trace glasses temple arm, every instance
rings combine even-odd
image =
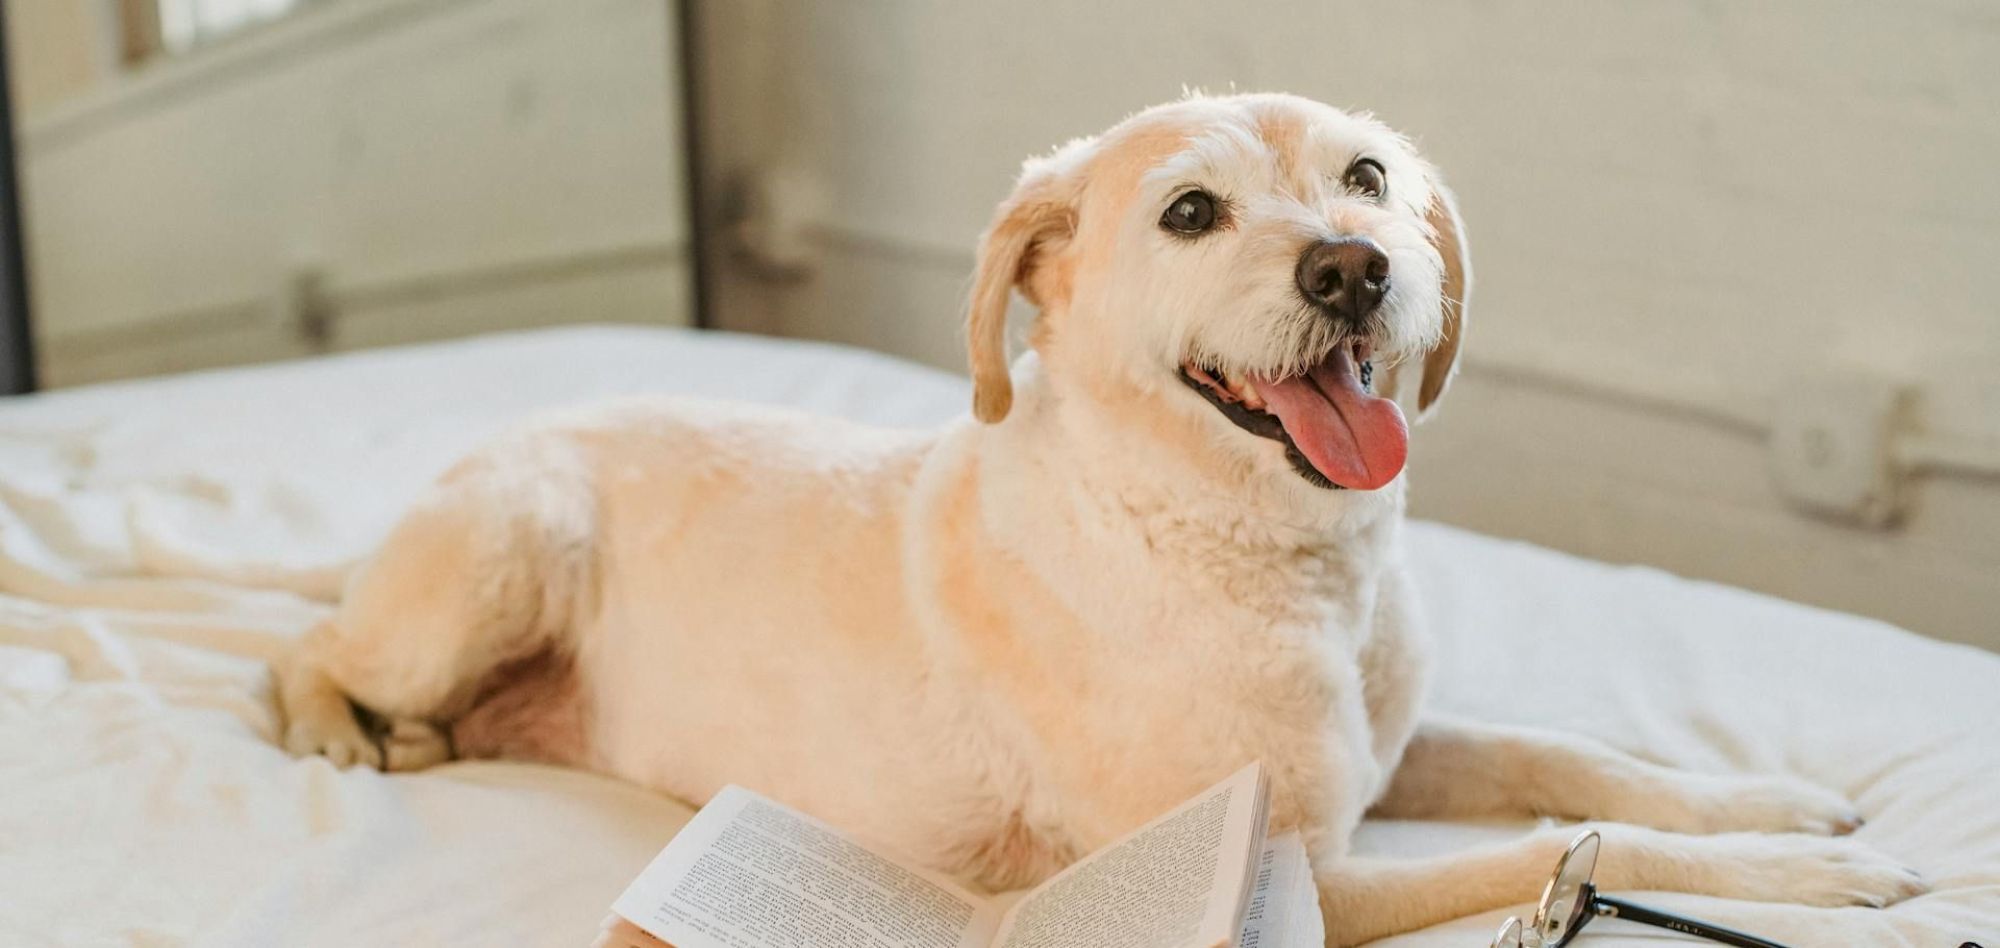
[[[1593,907],[1597,914],[1681,932],[1739,948],[1789,948],[1783,944],[1716,925],[1676,915],[1619,899],[1598,895],[1593,899]]]

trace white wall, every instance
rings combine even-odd
[[[1891,619],[1924,632],[2000,647],[2000,483],[1979,467],[2000,452],[2000,155],[2000,11],[1989,2],[1542,3],[1164,2],[937,4],[916,0],[828,4],[711,4],[704,25],[716,215],[743,201],[736,189],[776,166],[824,201],[804,229],[820,264],[813,279],[785,283],[740,262],[717,275],[716,295],[729,325],[852,341],[955,367],[960,359],[957,319],[975,237],[1023,157],[1193,86],[1286,90],[1372,111],[1414,136],[1457,187],[1469,222],[1479,277],[1465,379],[1437,422],[1419,431],[1412,478],[1417,513],[1619,561],[1642,562]],[[1769,485],[1760,431],[1786,378],[1849,365],[1921,385],[1920,422],[1933,449],[1972,461],[1921,478],[1906,523],[1889,533],[1826,524],[1797,515]]]
[[[5,5],[10,89],[17,115],[34,114],[54,103],[77,96],[103,81],[115,58],[111,30],[106,18],[110,5],[90,2],[30,2]]]
[[[686,322],[689,312],[688,232],[671,5],[660,0],[341,0],[314,4],[286,20],[126,75],[113,74],[87,94],[35,111],[23,125],[22,160],[33,300],[45,377],[54,384],[568,321]]]

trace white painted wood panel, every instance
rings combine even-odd
[[[685,323],[689,315],[688,234],[672,7],[662,0],[345,0],[310,7],[283,22],[161,64],[30,121],[24,133],[24,174],[38,333],[54,383],[552,322],[601,321]],[[301,331],[299,288],[304,279],[317,279],[319,332]]]

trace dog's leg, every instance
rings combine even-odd
[[[316,640],[330,634],[321,625],[308,634],[305,641],[277,669],[279,696],[285,715],[284,745],[288,751],[297,756],[321,755],[340,768],[356,764],[378,768],[382,766],[381,749],[356,717],[346,695],[311,653]]]
[[[590,570],[592,503],[587,484],[554,448],[528,445],[472,459],[451,474],[404,519],[351,583],[336,615],[310,632],[281,668],[281,691],[288,717],[285,745],[296,754],[322,753],[338,764],[358,763],[398,770],[420,768],[450,758],[450,743],[438,725],[466,712],[487,676],[503,664],[552,647]],[[380,727],[366,728],[354,715],[349,700],[380,717]]]
[[[286,713],[285,746],[288,751],[299,756],[319,754],[341,768],[356,764],[393,771],[417,770],[451,759],[450,739],[431,722],[413,717],[394,717],[379,722],[379,728],[367,728],[357,717],[346,693],[315,659],[309,647],[301,647],[279,672],[280,698]],[[310,636],[318,639],[335,633],[316,629]]]
[[[1815,906],[1884,906],[1925,891],[1921,878],[1894,860],[1854,840],[1791,834],[1736,833],[1704,836],[1678,835],[1622,825],[1599,825],[1603,843],[1594,882],[1603,889],[1677,891],[1754,901],[1791,902]],[[1515,841],[1432,858],[1399,860],[1346,856],[1315,866],[1329,946],[1353,945],[1502,907],[1531,904],[1537,897],[1568,843],[1583,827],[1543,828]]]
[[[1853,831],[1862,822],[1850,803],[1836,793],[1790,777],[1706,774],[1674,769],[1639,760],[1588,738],[1556,732],[1439,718],[1425,720],[1417,729],[1386,792],[1371,812],[1390,818],[1456,818],[1534,816],[1608,820],[1688,833],[1747,831],[1841,834]]]

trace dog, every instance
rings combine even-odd
[[[448,472],[355,572],[333,618],[310,631],[280,671],[290,751],[402,771],[458,756],[526,758],[591,768],[700,804],[727,783],[742,783],[989,890],[1031,885],[1256,758],[1270,767],[1274,826],[1304,832],[1332,944],[1350,944],[1532,899],[1573,830],[1547,827],[1506,843],[1428,860],[1362,859],[1349,846],[1363,815],[1437,819],[1534,815],[1612,821],[1599,884],[1823,905],[1887,904],[1922,890],[1916,875],[1845,835],[1860,819],[1840,795],[1790,778],[1679,773],[1581,738],[1423,714],[1428,646],[1401,542],[1408,426],[1393,394],[1407,371],[1419,418],[1447,391],[1466,335],[1471,270],[1455,198],[1409,141],[1375,120],[1294,96],[1262,94],[1184,98],[1030,161],[983,239],[967,319],[972,415],[932,432],[885,431],[771,410],[671,399],[629,401],[543,418],[497,440]],[[1038,309],[1024,354],[1009,363],[1006,317],[1015,290]]]

